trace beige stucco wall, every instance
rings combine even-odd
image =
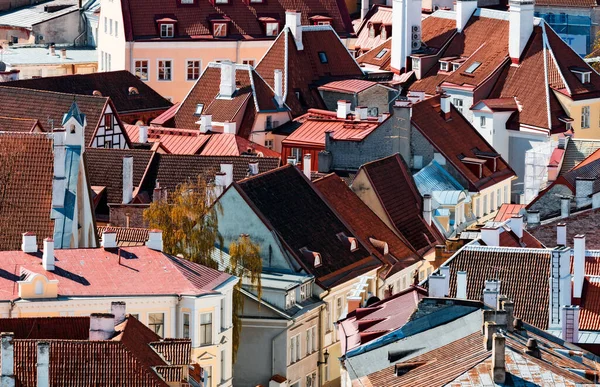
[[[595,139],[600,139],[600,98],[577,101],[573,101],[568,97],[558,92],[554,92],[563,108],[567,111],[568,115],[573,119],[572,126],[574,130],[576,138]],[[590,106],[590,127],[585,129],[581,127],[582,119],[582,110],[583,106]]]

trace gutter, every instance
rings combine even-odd
[[[83,12],[81,12],[81,14],[84,24],[84,29],[82,33],[75,38],[73,42],[73,46],[77,46],[76,42],[82,37],[82,36],[87,35],[88,29],[88,20],[86,14],[85,16],[85,11]]]

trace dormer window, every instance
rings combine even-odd
[[[449,65],[449,64],[450,63],[446,62],[441,61],[440,64],[440,70],[443,71],[448,71]]]
[[[338,239],[352,252],[358,250],[358,240],[354,237],[349,237],[343,232],[341,232],[337,234]]]
[[[573,67],[569,69],[571,70],[571,71],[579,80],[582,84],[590,83],[591,73],[590,69],[579,67]]]
[[[417,58],[413,57],[412,60],[412,70],[414,71],[418,71],[420,68],[420,58]]]
[[[312,25],[331,25],[332,18],[328,16],[322,15],[315,15],[310,17],[309,18],[309,19],[312,23]]]
[[[182,5],[194,5],[196,1],[197,0],[178,0],[179,4]]]
[[[452,71],[456,71],[460,66],[460,64],[458,63],[452,63]]]
[[[285,300],[286,310],[291,308],[295,305],[296,301],[295,293],[295,289],[289,290],[286,294]]]
[[[381,28],[381,32],[380,34],[382,39],[387,39],[387,30],[385,26],[382,26]]]
[[[369,28],[369,36],[370,38],[374,38],[375,36],[375,29],[373,25],[372,24]]]
[[[163,38],[170,38],[174,37],[174,24],[168,23],[162,23],[164,24],[160,24],[160,37]]]
[[[277,36],[279,33],[279,23],[277,22],[269,22],[265,24],[266,34],[266,36],[272,36],[270,37]]]
[[[213,22],[213,36],[216,37],[227,37],[228,33],[228,23],[226,22]]]

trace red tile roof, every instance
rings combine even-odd
[[[43,127],[37,119],[27,118],[0,117],[0,131],[18,132],[27,133],[33,132],[38,126],[43,132]]]
[[[109,97],[120,114],[135,112],[147,112],[153,110],[164,110],[169,108],[173,105],[144,82],[128,71],[121,71],[105,72],[89,74],[80,74],[22,80],[10,82],[5,82],[2,86],[41,90],[72,94],[91,96],[96,91],[100,92],[102,96]],[[133,94],[129,91],[131,87],[135,88],[139,94]]]
[[[286,103],[295,117],[306,112],[307,108],[326,108],[315,85],[337,79],[362,78],[364,74],[350,53],[333,30],[326,26],[316,26],[314,27],[304,27],[302,32],[303,50],[298,50],[293,36],[289,30],[283,31],[256,67],[257,71],[272,88],[274,84],[274,70],[279,69],[283,70],[283,90],[286,95]],[[321,62],[320,53],[324,53],[327,58],[325,62]]]
[[[521,210],[525,211],[525,205],[515,204],[509,204],[505,203],[499,208],[496,215],[494,219],[495,222],[502,222],[510,219],[514,215],[518,215]]]
[[[400,328],[409,321],[410,317],[417,308],[418,304],[423,297],[427,296],[427,290],[416,286],[411,286],[409,288],[397,293],[392,296],[364,308],[360,308],[348,314],[346,318],[338,322],[339,324],[338,333],[342,347],[342,355],[351,350],[359,346],[367,343],[377,338]]]
[[[339,215],[346,221],[357,237],[361,239],[373,254],[387,265],[387,269],[381,272],[381,277],[386,278],[411,265],[421,260],[417,252],[405,238],[396,234],[365,204],[351,191],[344,181],[334,174],[330,174],[313,182],[315,186]],[[389,254],[384,254],[377,242],[383,242],[387,243]]]
[[[181,102],[177,102],[172,106],[164,112],[154,119],[151,122],[152,125],[161,126],[168,126],[172,125],[175,114],[179,108]]]
[[[52,194],[54,158],[52,137],[46,134],[20,133],[0,133],[0,250],[14,250],[20,248],[22,240],[22,232],[34,232],[38,237],[37,242],[41,245],[44,238],[53,236],[54,230],[54,221],[50,218],[52,206]]]
[[[568,217],[554,220],[548,223],[545,223],[536,227],[528,227],[528,231],[548,247],[554,247],[557,243],[557,223],[565,223],[567,226],[567,241],[572,241],[575,235],[586,235],[586,243],[587,249],[600,250],[600,233],[592,232],[600,222],[600,209],[591,209],[572,214]],[[597,274],[600,275],[600,269]]]
[[[440,97],[436,96],[417,103],[412,106],[412,123],[421,133],[448,161],[469,183],[469,191],[478,191],[515,176],[514,172],[502,157],[498,157],[495,172],[486,163],[483,167],[481,177],[475,174],[461,159],[468,158],[480,158],[479,154],[492,154],[499,155],[469,122],[466,118],[451,106],[451,119],[447,120],[443,118],[440,105]]]
[[[513,98],[493,98],[491,99],[487,99],[479,101],[484,104],[493,111],[514,111],[518,110],[517,101]]]
[[[327,288],[333,287],[380,267],[382,262],[372,255],[359,239],[357,249],[353,251],[338,237],[338,233],[344,233],[346,237],[353,237],[352,231],[330,206],[296,166],[287,165],[278,169],[243,180],[234,185],[254,210],[265,220],[268,227],[280,237],[290,253],[306,271],[314,275],[319,283]],[[304,248],[321,255],[321,266],[314,267],[314,258],[309,258],[301,252]],[[309,227],[298,227],[305,224]]]
[[[320,90],[334,91],[350,93],[359,93],[379,84],[379,83],[373,81],[356,79],[351,79],[347,80],[337,81],[330,82],[318,88]]]
[[[203,114],[211,115],[214,122],[236,121],[241,112],[268,111],[275,111],[279,109],[275,101],[273,91],[258,74],[248,65],[236,65],[236,84],[237,90],[232,99],[218,99],[219,94],[221,77],[221,63],[210,63],[177,110],[173,118],[175,128],[193,128],[199,126],[195,123],[201,118],[194,115],[198,104],[204,104]],[[253,127],[254,121],[254,115],[250,115],[248,120],[245,116],[241,123],[238,122],[238,134],[244,130],[245,126]],[[161,120],[169,122],[164,116]]]
[[[423,254],[438,244],[443,243],[445,239],[434,226],[428,226],[422,216],[422,199],[418,192],[412,177],[400,155],[395,155],[362,165],[359,171],[364,171],[371,183],[373,189],[385,210],[387,215],[396,228],[398,234],[403,236],[417,251]],[[360,188],[352,186],[353,191]]]
[[[120,248],[120,259],[117,249],[55,249],[56,268],[53,272],[45,271],[40,264],[42,253],[28,254],[21,251],[10,251],[0,252],[0,277],[0,291],[4,300],[13,300],[19,297],[19,287],[15,282],[19,280],[23,271],[42,274],[50,280],[58,280],[58,296],[78,297],[132,295],[141,296],[180,294],[197,295],[213,293],[216,287],[229,279],[230,275],[145,247]],[[80,264],[83,258],[85,265]],[[147,280],[151,277],[152,281]]]
[[[301,12],[303,25],[311,24],[309,17],[317,15],[325,15],[331,18],[332,27],[340,34],[346,36],[353,32],[349,15],[344,1],[335,1],[323,2],[315,0],[304,0],[300,1],[282,0],[275,2],[264,2],[260,4],[251,4],[241,3],[233,5],[213,4],[206,1],[196,1],[194,5],[181,6],[176,2],[166,2],[158,0],[125,0],[121,4],[124,20],[124,28],[127,41],[138,40],[159,40],[158,31],[156,20],[166,17],[176,20],[175,40],[197,39],[218,41],[256,39],[270,39],[265,34],[264,26],[259,20],[263,15],[278,19],[283,26],[285,22],[285,10],[294,9]],[[211,21],[217,18],[229,19],[229,36],[225,38],[213,38]]]
[[[323,114],[312,109],[308,113],[294,120],[302,124],[293,132],[283,140],[282,144],[286,146],[316,146],[325,149],[325,132],[333,132],[332,137],[337,140],[356,141],[361,141],[381,125],[376,119],[355,121],[350,119],[339,119],[334,114]]]
[[[148,239],[149,235],[149,229],[143,228],[117,227],[111,226],[97,226],[97,235],[99,240],[101,239],[104,232],[112,232],[116,233],[116,237],[117,245],[122,247],[143,246]]]
[[[566,7],[587,8],[595,8],[598,4],[596,0],[537,0],[535,5],[546,6]]]

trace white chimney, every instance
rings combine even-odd
[[[283,96],[283,73],[281,69],[278,69],[274,70],[274,90],[275,98],[279,108],[282,108],[284,103]]]
[[[483,303],[488,306],[493,308],[497,308],[499,293],[500,295],[500,289],[501,281],[493,279],[491,280],[485,280],[485,287],[483,293]]]
[[[221,172],[223,172],[226,174],[225,187],[229,187],[233,182],[233,164],[220,164]]]
[[[43,242],[43,252],[42,263],[44,270],[49,271],[53,271],[55,268],[54,246],[54,242],[52,238],[45,238]]]
[[[289,28],[292,35],[296,44],[297,50],[299,51],[303,50],[302,28],[301,21],[301,12],[294,10],[286,10],[286,27]]]
[[[439,269],[439,273],[445,276],[446,282],[445,286],[446,290],[446,295],[450,294],[449,293],[450,285],[450,267],[448,266],[441,266]]]
[[[37,344],[37,387],[50,387],[49,376],[50,350],[50,346],[49,342],[39,341]]]
[[[527,222],[528,226],[535,226],[540,224],[540,215],[539,211],[529,210],[527,212]]]
[[[512,63],[518,64],[522,53],[533,31],[534,23],[534,1],[530,0],[509,0],[509,53]]]
[[[114,322],[115,326],[123,322],[126,318],[126,303],[123,301],[112,301],[111,304],[111,314],[114,315]]]
[[[487,225],[481,228],[481,238],[487,246],[499,246],[500,242],[499,243],[501,229],[498,225],[490,224],[492,225]]]
[[[351,103],[348,101],[344,100],[340,100],[338,101],[337,110],[337,118],[342,119],[346,119],[348,115],[349,113],[350,115]]]
[[[138,142],[144,144],[148,142],[148,126],[142,125],[141,124],[138,128],[139,132],[139,137]]]
[[[423,196],[423,217],[425,221],[428,225],[431,225],[432,221],[432,198],[430,194],[426,194],[424,195]]]
[[[305,154],[303,161],[303,172],[306,177],[310,180],[311,180],[311,171],[312,167],[311,162],[311,154],[307,153],[308,154]]]
[[[65,49],[61,49],[61,59],[67,59],[67,50]]]
[[[219,98],[224,98],[231,99],[236,90],[236,72],[235,63],[228,60],[226,60],[220,63],[221,67],[221,74],[220,87]]]
[[[580,310],[579,306],[571,305],[565,305],[561,307],[561,319],[562,339],[568,342],[573,343],[578,343],[579,333],[579,316]]]
[[[223,123],[223,133],[226,134],[236,134],[236,122],[233,122],[227,121]]]
[[[586,254],[585,239],[585,235],[579,235],[574,236],[573,261],[573,270],[574,274],[573,285],[573,298],[581,298],[584,279],[585,273],[585,258]]]
[[[253,161],[249,163],[249,174],[252,176],[259,174],[259,162],[257,161]]]
[[[440,97],[440,107],[445,119],[449,119],[450,109],[451,111],[450,104],[451,106],[450,97],[448,94],[442,94]]]
[[[90,316],[89,341],[99,341],[110,340],[114,336],[115,330],[115,317],[113,314],[101,313],[92,313]]]
[[[557,226],[557,246],[566,246],[567,242],[567,227],[566,223],[558,223]]]
[[[435,273],[429,276],[429,291],[428,293],[429,297],[446,297],[448,294],[448,290],[446,286],[447,282],[446,280],[446,276],[442,274],[437,274]]]
[[[407,68],[407,60],[414,50],[420,49],[421,41],[421,17],[422,5],[421,1],[415,0],[393,0],[392,5],[392,23],[394,30],[392,35],[391,52],[391,65],[392,71],[398,73],[402,70]]]
[[[456,288],[457,286],[456,298],[461,299],[466,299],[467,297],[467,272],[465,271],[458,271],[457,273]]]
[[[212,130],[212,115],[201,115],[200,120],[200,129],[201,133],[206,133]]]
[[[14,368],[14,344],[13,346],[14,333],[3,332],[0,334],[1,340],[1,357],[0,386],[5,387],[15,387]]]
[[[366,120],[368,117],[368,108],[364,106],[356,106],[355,109],[355,118],[361,120]]]
[[[511,218],[510,223],[510,227],[512,231],[516,234],[519,239],[523,239],[523,224],[524,224],[522,215],[513,215]]]
[[[505,382],[506,377],[505,356],[505,336],[501,333],[498,332],[493,334],[492,351],[493,379],[494,383],[502,386]]]
[[[37,246],[37,242],[36,235],[31,232],[27,232],[22,234],[22,243],[21,248],[23,252],[28,253],[36,253],[38,249]]]
[[[122,185],[122,198],[123,204],[128,204],[132,201],[133,197],[133,156],[124,156],[123,159],[123,167],[122,176],[123,180]]]
[[[457,32],[461,33],[471,17],[477,8],[477,0],[456,0],[456,24]]]
[[[361,0],[361,17],[360,15],[361,20],[364,20],[370,8],[370,1],[368,0]]]
[[[109,248],[116,248],[117,246],[116,236],[116,232],[112,231],[105,231],[102,233],[102,237],[101,246],[106,249]]]
[[[151,249],[158,251],[163,251],[163,244],[162,231],[158,229],[151,229],[153,230],[149,230],[148,237],[148,241],[146,242],[146,246]]]
[[[562,196],[561,199],[561,218],[568,218],[570,215],[570,201],[571,201],[570,197],[566,196]]]

